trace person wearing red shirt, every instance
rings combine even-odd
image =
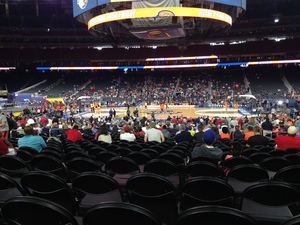
[[[6,143],[1,139],[0,140],[0,156],[3,155],[7,154],[8,152],[8,147]]]
[[[75,141],[73,142],[77,142],[77,141],[82,139],[82,135],[78,130],[78,125],[74,125],[73,128],[67,131],[66,132],[65,134],[67,139],[70,140]]]
[[[47,115],[43,115],[40,120],[40,123],[45,126],[46,125],[50,122],[49,121],[47,117],[45,116]]]
[[[300,138],[297,138],[296,135],[297,131],[298,133],[298,128],[294,126],[290,126],[287,131],[287,135],[278,135],[274,140],[276,144],[276,149],[281,150],[283,150],[287,148],[295,148],[299,150],[300,150]]]

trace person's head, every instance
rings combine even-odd
[[[218,127],[214,126],[212,127],[211,128],[211,129],[215,134],[219,134],[219,130]]]
[[[29,125],[27,125],[26,127],[25,125],[24,131],[25,135],[33,135],[33,127]]]
[[[78,130],[79,129],[78,125],[74,125],[73,128],[73,129]]]
[[[290,126],[287,131],[287,135],[290,136],[294,136],[292,137],[296,136],[296,134],[298,130],[298,128],[294,126]]]
[[[156,123],[152,121],[150,124],[150,128],[156,128]]]
[[[251,117],[249,123],[251,124],[255,124],[256,122],[256,121],[255,117]]]
[[[204,143],[208,145],[212,145],[215,140],[215,132],[211,129],[206,130],[203,134],[203,137]]]
[[[203,123],[199,123],[198,126],[198,131],[203,131],[204,127]]]
[[[235,130],[240,130],[240,126],[238,125],[236,125],[235,128]]]
[[[126,125],[125,125],[123,129],[124,129],[124,132],[130,132],[131,130],[130,126]]]
[[[253,127],[251,126],[247,126],[248,131],[253,131]]]
[[[180,124],[179,129],[180,131],[184,131],[186,127],[184,124]]]
[[[242,144],[241,143],[237,141],[233,141],[230,145],[230,150],[232,155],[235,156],[240,156],[242,154],[243,148]]]
[[[253,130],[255,134],[261,134],[261,128],[258,126],[254,126]]]
[[[225,135],[226,134],[229,132],[228,127],[224,127],[226,126],[222,127],[222,131]]]

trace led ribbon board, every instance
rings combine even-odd
[[[192,64],[170,65],[155,65],[133,66],[126,66],[128,65],[120,66],[115,66],[93,67],[36,67],[36,70],[41,71],[46,71],[73,70],[113,70],[134,69],[165,69],[186,68],[193,68],[214,67],[235,66],[245,66],[266,65],[287,64],[299,64],[300,60],[296,59],[298,60],[282,60],[264,61],[242,62],[217,63]]]
[[[229,15],[223,12],[215,10],[201,8],[183,7],[156,7],[152,8],[139,8],[135,9],[123,10],[102,14],[94,17],[88,21],[88,29],[100,24],[116,21],[130,19],[146,18],[165,17],[173,16],[178,17],[193,17],[209,19],[218,20],[226,23],[232,26],[232,17]]]

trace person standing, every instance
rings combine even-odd
[[[6,138],[7,140],[9,136],[9,126],[6,116],[2,113],[0,113],[0,132],[2,133],[2,137]]]
[[[272,137],[272,134],[273,126],[269,118],[270,117],[266,117],[265,121],[263,122],[261,126],[262,126],[263,132],[263,136],[270,135],[268,136]]]

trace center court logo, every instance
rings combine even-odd
[[[77,0],[77,3],[80,8],[83,9],[87,6],[88,2],[88,0]]]

